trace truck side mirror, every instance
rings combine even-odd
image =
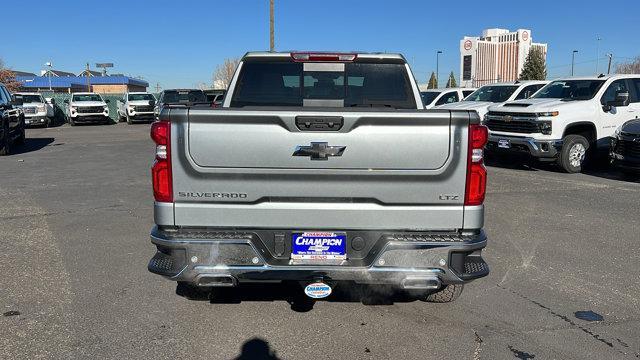
[[[149,100],[149,105],[153,107],[155,107],[156,101],[154,100]]]
[[[629,95],[628,91],[617,91],[616,94],[615,99],[611,101],[607,102],[607,105],[613,107],[621,107],[628,106],[629,104]]]
[[[56,104],[56,100],[53,98],[52,97],[49,101],[49,102],[51,105],[55,105]]]
[[[63,102],[63,103],[68,104],[69,104],[69,100],[68,99],[64,99]]]
[[[110,99],[106,99],[105,102],[106,103],[110,103]]]

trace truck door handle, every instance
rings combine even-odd
[[[339,131],[342,127],[344,123],[344,119],[340,116],[297,116],[295,120],[297,128],[302,131]]]

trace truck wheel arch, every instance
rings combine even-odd
[[[581,122],[575,122],[570,124],[566,126],[562,137],[564,138],[568,135],[582,135],[592,144],[596,142],[598,138],[597,133],[597,129],[594,123],[589,121],[583,121]]]

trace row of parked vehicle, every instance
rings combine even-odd
[[[0,126],[0,155],[8,155],[12,146],[22,144],[25,139],[25,128],[34,126],[47,127],[54,125],[57,111],[61,111],[57,106],[54,98],[46,98],[42,94],[33,92],[20,92],[11,94],[4,85],[0,83],[0,113],[2,122]],[[157,119],[163,107],[167,105],[186,106],[197,104],[208,104],[212,107],[220,107],[226,90],[174,89],[168,89],[160,92],[157,101],[155,95],[147,92],[129,92],[124,94],[122,98],[117,100],[116,110],[117,120],[121,122],[125,121],[130,124],[137,122],[150,122]],[[97,93],[89,92],[72,93],[71,98],[64,100],[63,111],[65,120],[72,126],[85,123],[98,123],[113,124],[108,104],[110,100]]]
[[[586,163],[595,159],[598,154],[607,151],[612,163],[623,171],[636,172],[640,170],[640,75],[603,75],[591,77],[575,77],[550,81],[527,81],[486,85],[478,89],[437,89],[425,91],[422,95],[426,108],[469,110],[477,111],[490,132],[486,151],[493,154],[510,153],[526,154],[542,162],[554,162],[566,172],[573,173],[582,171]]]

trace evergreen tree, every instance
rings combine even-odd
[[[527,56],[524,63],[522,72],[519,77],[519,80],[545,80],[547,75],[546,66],[544,55],[541,49],[536,47],[532,47]]]
[[[433,71],[428,82],[428,84],[427,88],[429,89],[433,89],[437,88],[437,82],[436,77],[434,72]]]
[[[453,71],[450,72],[449,78],[446,85],[447,88],[453,88],[457,87],[457,84]]]

